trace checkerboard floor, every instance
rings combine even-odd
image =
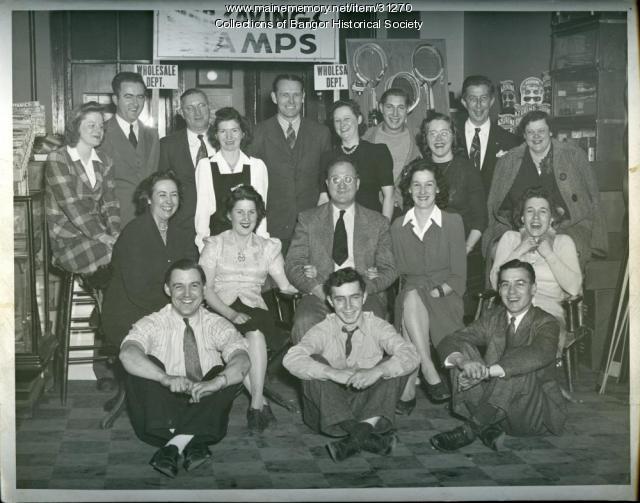
[[[32,418],[17,420],[17,489],[268,489],[402,487],[539,486],[629,484],[629,408],[628,385],[609,382],[606,395],[595,393],[596,375],[583,368],[574,395],[576,403],[569,403],[569,418],[564,435],[527,438],[507,437],[504,451],[494,452],[477,442],[455,453],[444,454],[432,449],[429,443],[430,435],[459,425],[443,405],[434,405],[422,394],[418,394],[418,404],[412,415],[399,417],[397,423],[399,441],[395,452],[387,458],[363,452],[339,464],[332,462],[324,446],[329,439],[313,433],[303,424],[301,416],[272,405],[278,424],[261,434],[251,435],[246,426],[247,396],[241,395],[234,403],[227,437],[213,448],[213,462],[190,473],[181,470],[177,478],[168,479],[147,465],[155,449],[136,439],[125,412],[109,430],[100,430],[99,422],[103,414],[102,406],[109,394],[96,391],[95,381],[70,381],[67,407],[62,407],[57,393],[51,392],[43,397]],[[288,398],[295,399],[298,394],[295,385],[284,372],[272,380],[275,388]]]

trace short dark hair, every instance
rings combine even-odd
[[[470,86],[478,86],[483,85],[487,86],[492,97],[495,95],[495,86],[491,80],[487,77],[483,75],[472,75],[465,78],[463,82],[461,96],[464,99],[467,91]]]
[[[498,274],[498,285],[500,284],[501,278],[503,271],[510,269],[522,269],[526,270],[530,278],[532,284],[536,282],[536,278],[535,271],[533,267],[530,263],[517,259],[513,259],[505,263],[500,266]]]
[[[361,137],[367,129],[367,125],[362,113],[360,106],[355,100],[349,99],[343,99],[337,101],[332,104],[327,118],[330,130],[337,136],[337,133],[333,124],[334,114],[337,109],[343,107],[348,107],[356,117],[363,118],[358,126],[358,135]]]
[[[136,207],[135,215],[140,215],[148,211],[154,188],[157,183],[164,180],[172,180],[176,185],[178,192],[179,200],[178,198],[179,204],[181,203],[183,194],[182,189],[182,184],[173,170],[169,170],[164,172],[155,172],[141,182],[137,187],[134,193],[133,200]]]
[[[127,71],[117,73],[112,80],[111,86],[114,95],[118,96],[121,88],[122,83],[126,82],[137,83],[141,83],[146,93],[147,89],[145,83],[141,75],[138,73]]]
[[[204,97],[208,104],[208,98],[205,92],[202,90],[198,88],[189,88],[182,93],[180,97],[180,103],[182,107],[182,104],[183,100],[192,95],[197,94],[198,94]]]
[[[65,144],[71,147],[76,147],[80,137],[79,128],[81,123],[89,113],[94,113],[92,112],[100,113],[104,117],[104,107],[94,100],[80,105],[73,109],[71,113],[71,120],[68,121],[65,128]]]
[[[452,133],[452,150],[453,154],[462,153],[462,146],[458,147],[458,134],[456,125],[450,116],[433,110],[427,112],[426,118],[421,123],[418,135],[416,137],[416,142],[423,157],[431,159],[431,152],[428,144],[427,137],[428,127],[431,122],[435,120],[441,120],[447,123]]]
[[[300,83],[301,88],[304,93],[304,82],[302,77],[296,74],[283,73],[276,76],[273,82],[272,87],[273,94],[277,94],[277,89],[279,82],[285,80],[294,81]]]
[[[253,201],[255,205],[257,214],[256,229],[262,220],[266,215],[266,207],[262,197],[252,185],[240,185],[229,192],[229,193],[224,202],[225,214],[231,213],[236,203],[243,200]]]
[[[202,282],[203,286],[206,285],[206,275],[203,269],[195,260],[188,258],[184,258],[176,261],[171,264],[165,273],[164,282],[165,285],[170,286],[171,276],[174,270],[179,270],[183,271],[196,270],[199,272]]]
[[[216,136],[217,130],[221,122],[233,120],[237,122],[244,136],[243,137],[240,144],[240,149],[242,149],[252,141],[252,133],[251,126],[248,120],[238,112],[239,111],[232,107],[223,107],[216,111],[213,123],[208,130],[207,136],[211,144],[216,150],[220,150],[220,143]]]
[[[340,163],[345,163],[349,164],[353,167],[356,174],[359,178],[359,171],[357,163],[355,159],[353,159],[346,155],[341,153],[337,153],[337,154],[331,157],[326,167],[325,174],[325,179],[328,179],[329,174],[333,167]]]
[[[332,293],[332,288],[336,288],[348,283],[358,282],[363,293],[366,291],[366,284],[364,279],[361,274],[351,267],[345,267],[347,268],[340,269],[331,273],[323,285],[323,290],[326,296],[330,297]]]
[[[532,198],[538,198],[545,199],[549,204],[552,219],[553,219],[552,225],[555,227],[565,218],[558,210],[558,206],[557,202],[551,193],[546,189],[541,186],[528,187],[522,194],[514,211],[512,216],[514,227],[517,230],[521,225],[525,207],[527,201]]]
[[[409,106],[411,103],[410,97],[406,91],[400,88],[393,87],[386,90],[382,95],[379,101],[380,104],[384,105],[387,99],[391,96],[402,97],[405,101],[405,106]]]
[[[553,124],[550,116],[545,112],[541,110],[534,110],[525,114],[521,119],[517,129],[517,133],[521,136],[524,137],[526,127],[532,122],[540,120],[544,120],[551,131],[553,131]]]
[[[441,209],[445,209],[448,203],[448,185],[444,176],[438,166],[434,163],[427,159],[417,158],[404,167],[400,176],[399,189],[403,198],[403,207],[406,211],[414,206],[414,202],[409,191],[413,175],[419,171],[428,171],[433,173],[439,191],[436,195],[435,200],[436,205]]]

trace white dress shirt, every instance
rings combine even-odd
[[[409,223],[413,223],[413,231],[416,236],[422,241],[426,232],[432,224],[435,224],[442,228],[442,213],[438,206],[434,206],[431,216],[422,229],[419,228],[419,225],[415,215],[414,209],[413,207],[407,211],[403,220],[402,227]]]
[[[130,130],[131,123],[126,121],[116,113],[115,115],[117,122],[124,134],[127,139],[129,138]],[[136,120],[132,123],[133,125],[133,131],[135,135],[138,143],[140,139],[139,131],[138,120]]]
[[[348,267],[351,267],[355,269],[354,250],[353,238],[354,234],[355,204],[354,202],[350,207],[346,209],[343,218],[347,236],[348,256],[345,262],[340,265],[334,263],[334,271]],[[340,209],[331,204],[334,230],[340,215]]]
[[[96,151],[92,148],[89,160],[86,164],[81,158],[79,153],[76,147],[67,146],[67,150],[73,162],[80,160],[83,166],[85,172],[88,178],[92,188],[94,188],[96,183],[96,178],[95,171],[93,165],[93,161],[102,162],[98,155]]]
[[[480,127],[479,137],[480,139],[481,148],[480,171],[484,161],[488,143],[489,133],[491,125],[490,119],[487,119],[481,126],[477,126],[471,123],[469,119],[465,122],[465,136],[467,151],[469,154],[476,128]]]
[[[198,134],[192,131],[187,128],[187,137],[191,159],[195,168],[196,164],[197,154],[200,148],[200,139],[198,138]],[[211,157],[216,151],[213,147],[209,142],[207,132],[202,133],[204,143],[207,150],[207,157]]]

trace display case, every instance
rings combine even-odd
[[[14,293],[16,388],[16,406],[18,410],[26,408],[31,409],[43,389],[57,344],[50,317],[50,278],[48,268],[48,243],[43,191],[35,191],[26,195],[14,196]]]

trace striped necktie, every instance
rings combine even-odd
[[[209,157],[208,156],[207,148],[203,139],[205,137],[201,134],[198,134],[197,136],[200,142],[200,146],[197,152],[195,166],[197,167],[198,164],[201,159]]]
[[[290,149],[293,149],[295,145],[296,139],[296,134],[291,121],[289,124],[286,135],[287,144],[288,142]]]

